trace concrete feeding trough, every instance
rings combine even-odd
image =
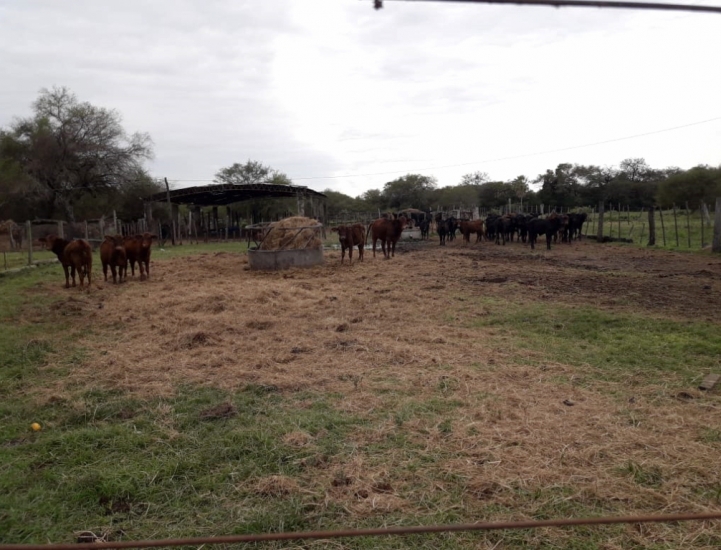
[[[324,260],[323,249],[307,249],[285,250],[270,251],[260,250],[248,250],[248,256],[249,266],[251,270],[268,270],[268,271],[289,269],[296,267],[310,267],[323,264]]]
[[[262,233],[262,238],[257,247],[248,250],[248,262],[251,270],[262,270],[273,271],[301,267],[310,267],[321,265],[324,261],[322,242],[322,232],[323,226],[314,220],[298,217],[292,217],[263,227],[247,226],[246,229],[251,230],[259,229]]]
[[[403,229],[401,235],[400,240],[421,240],[421,232],[420,228],[414,227],[407,227]]]

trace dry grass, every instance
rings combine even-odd
[[[589,382],[594,366],[568,363],[551,351],[518,351],[511,336],[498,329],[469,327],[467,321],[490,315],[478,298],[511,295],[522,304],[554,295],[554,303],[589,303],[592,289],[578,282],[568,294],[554,291],[564,278],[579,280],[585,271],[591,249],[583,246],[546,255],[539,268],[549,272],[548,280],[516,262],[508,250],[451,246],[444,249],[430,247],[399,254],[391,261],[369,259],[350,268],[338,265],[339,253],[328,254],[326,266],[280,273],[248,272],[240,255],[206,255],[158,264],[150,281],[102,289],[103,309],[97,307],[101,292],[82,295],[67,306],[80,307],[97,332],[82,343],[91,350],[89,358],[47,393],[64,394],[79,388],[119,389],[139,398],[172,395],[180,384],[236,390],[252,384],[269,387],[288,395],[304,392],[336,396],[335,408],[369,420],[353,432],[349,443],[356,451],[349,456],[314,456],[295,480],[276,475],[251,482],[253,492],[273,498],[296,494],[322,495],[325,505],[334,504],[359,518],[396,512],[412,521],[432,509],[480,519],[523,518],[583,511],[594,513],[674,512],[719,509],[721,469],[718,445],[702,440],[702,432],[721,423],[721,398],[682,387],[683,377],[671,372],[650,378],[631,371],[623,384],[600,376]],[[719,527],[698,523],[679,526],[649,525],[609,539],[604,548],[620,548],[629,543],[687,545],[703,534],[721,535]],[[313,451],[319,436],[296,430],[283,438],[290,447]],[[600,307],[634,311],[651,298],[629,294],[623,302],[596,301]],[[474,282],[504,272],[509,278],[533,278],[535,290],[514,281]],[[637,274],[619,275],[618,287],[651,285]],[[708,295],[703,286],[719,287],[718,277],[697,282],[699,298]],[[561,545],[573,538],[573,531],[555,531],[550,535]],[[659,255],[654,269],[682,269]],[[692,280],[701,268],[692,259],[684,264]],[[669,286],[662,299],[672,304],[675,286]],[[685,307],[668,307],[672,314],[683,318]]]
[[[320,224],[314,219],[298,216],[293,216],[270,224],[268,230],[269,232],[263,241],[260,248],[262,250],[268,250],[318,248],[322,246],[321,234],[319,229],[309,229],[309,227],[313,227]],[[299,231],[300,228],[306,228]]]

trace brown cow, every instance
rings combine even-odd
[[[461,233],[462,233],[464,242],[470,243],[470,234],[477,233],[476,243],[481,241],[481,238],[484,232],[484,222],[481,220],[475,220],[471,221],[467,220],[461,220],[459,225]]]
[[[126,237],[122,240],[126,250],[127,259],[130,264],[132,277],[134,275],[135,263],[139,263],[140,279],[149,278],[149,263],[152,243],[153,239],[157,239],[157,235],[146,232],[146,233]]]
[[[110,267],[114,283],[122,282],[124,276],[127,280],[127,256],[125,248],[123,244],[123,237],[119,235],[113,236],[106,236],[100,247],[100,255],[105,282],[108,280],[108,267]]]
[[[67,241],[52,234],[38,240],[45,243],[48,249],[55,253],[63,267],[66,280],[66,288],[70,288],[69,279],[69,269],[72,280],[72,286],[76,287],[75,273],[78,272],[80,280],[80,286],[82,289],[84,282],[84,278],[87,274],[89,288],[91,284],[92,256],[92,250],[88,242],[80,239],[71,241]]]
[[[371,232],[373,241],[373,255],[375,258],[376,246],[377,241],[381,240],[381,247],[385,258],[387,259],[394,255],[396,243],[399,239],[404,228],[407,220],[402,214],[400,217],[395,217],[391,219],[380,218],[376,220],[369,226],[367,235]]]
[[[331,228],[331,231],[338,233],[342,251],[341,264],[343,263],[346,249],[348,249],[349,262],[352,266],[352,257],[354,245],[358,247],[359,261],[363,261],[366,231],[364,225],[358,223],[350,226],[343,225]]]

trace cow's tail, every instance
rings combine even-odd
[[[366,232],[366,237],[365,242],[368,243],[368,236],[369,236],[373,223],[369,224],[367,229]]]
[[[90,285],[91,274],[92,268],[92,250],[88,247],[83,249],[82,254],[82,262],[85,274],[88,279],[88,285]]]

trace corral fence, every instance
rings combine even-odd
[[[721,199],[717,199],[715,204],[699,203],[693,206],[686,202],[682,205],[673,204],[669,206],[644,208],[633,210],[629,207],[619,203],[610,203],[600,202],[598,206],[585,209],[588,216],[583,235],[604,242],[625,242],[645,246],[658,246],[674,249],[703,249],[711,247],[714,252],[721,252]]]
[[[8,231],[0,232],[0,252],[2,256],[0,263],[0,271],[6,271],[27,266],[55,262],[57,257],[47,250],[44,243],[40,241],[51,234],[70,240],[80,238],[87,240],[95,250],[103,240],[105,235],[117,233],[117,220],[101,218],[85,220],[80,222],[67,222],[63,220],[38,219],[29,220],[21,224],[12,223],[5,226]]]

